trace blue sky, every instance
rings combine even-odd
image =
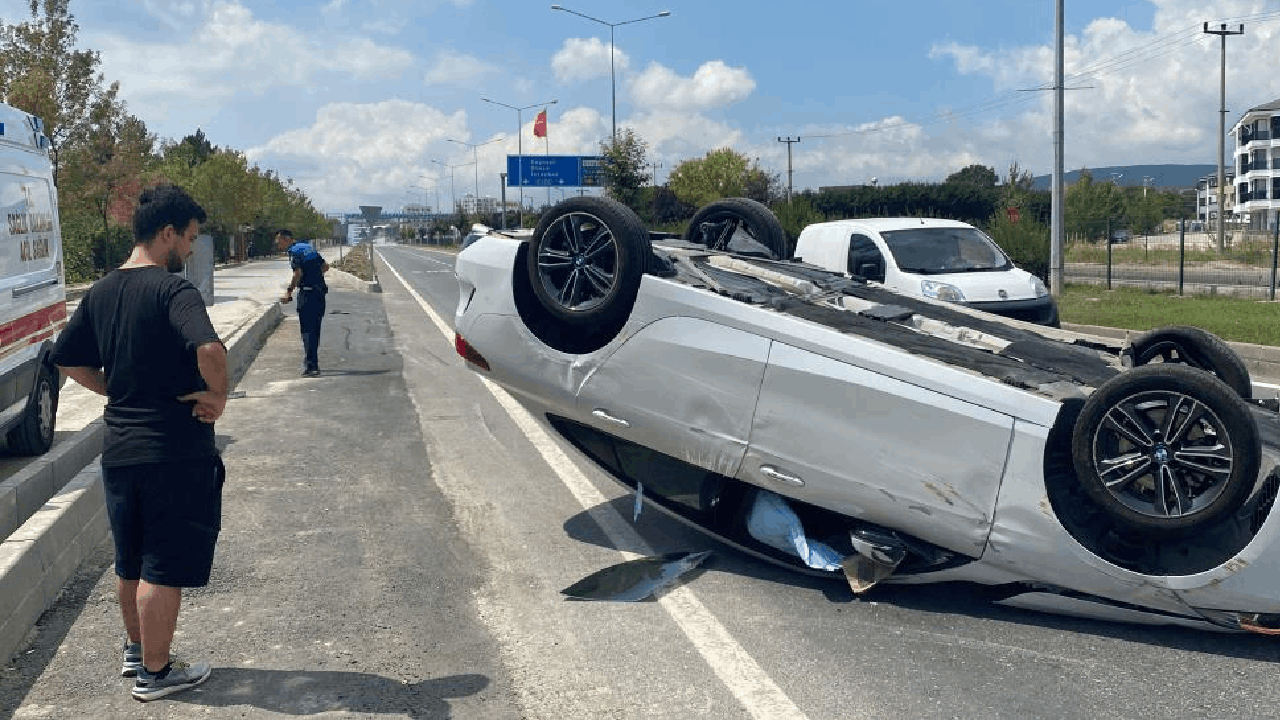
[[[162,138],[178,139],[200,127],[215,145],[241,149],[257,164],[291,178],[325,211],[350,211],[365,203],[395,209],[409,203],[449,206],[451,195],[496,196],[508,153],[595,154],[611,130],[609,28],[541,2],[484,0],[117,0],[109,3],[71,0],[82,47],[100,51],[105,79],[119,82],[128,108]],[[646,140],[659,182],[678,163],[727,145],[787,179],[787,147],[777,137],[801,137],[791,148],[795,188],[937,179],[978,162],[1005,174],[1012,162],[1038,175],[1052,171],[1052,92],[1025,92],[1053,83],[1054,0],[926,0],[887,2],[812,0],[794,5],[750,0],[567,0],[562,6],[613,24],[669,11],[671,15],[615,28],[617,121]],[[1081,88],[1067,93],[1065,148],[1067,169],[1129,164],[1216,163],[1220,40],[1201,31],[1203,22],[1245,24],[1245,34],[1227,39],[1227,126],[1249,108],[1280,97],[1280,72],[1274,71],[1280,31],[1280,0],[1065,0],[1068,86]],[[27,18],[27,0],[0,0],[0,18],[10,24]],[[547,141],[531,136],[535,113],[552,99]],[[518,113],[483,99],[529,110]]]

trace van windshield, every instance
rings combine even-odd
[[[884,231],[880,233],[901,270],[921,274],[938,274],[963,272],[1004,271],[1014,266],[995,243],[986,235],[975,228],[961,227],[920,227],[901,230]]]

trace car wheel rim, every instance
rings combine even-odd
[[[1118,501],[1137,513],[1148,517],[1170,519],[1187,517],[1201,512],[1220,496],[1234,468],[1232,441],[1221,419],[1206,405],[1185,394],[1169,391],[1147,391],[1126,397],[1109,408],[1094,435],[1093,450],[1094,468],[1106,491]]]
[[[619,251],[618,240],[608,226],[598,218],[587,213],[569,213],[555,221],[547,230],[538,251],[537,264],[540,279],[546,291],[559,305],[567,310],[580,312],[593,309],[605,301],[616,287]]]
[[[52,386],[47,383],[41,383],[38,401],[39,419],[39,424],[41,436],[47,440],[53,433],[55,419],[55,415]]]

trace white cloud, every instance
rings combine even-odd
[[[610,77],[609,45],[597,38],[584,39],[578,38],[566,39],[560,50],[553,55],[551,66],[557,81],[567,84],[586,81],[601,77]],[[620,74],[627,70],[629,63],[629,56],[614,46],[614,71]]]
[[[642,107],[694,111],[725,107],[744,100],[754,91],[756,84],[746,68],[732,68],[717,59],[706,63],[699,67],[692,77],[682,78],[666,67],[653,63],[631,83],[631,89],[636,103]]]
[[[1202,3],[1191,0],[1152,0],[1156,7],[1151,31],[1139,31],[1117,18],[1098,18],[1065,42],[1066,87],[1065,98],[1064,145],[1067,169],[1143,163],[1215,162],[1219,97],[1220,40],[1202,31],[1205,19],[1246,17],[1259,9],[1253,0],[1223,0],[1208,13]],[[932,58],[951,61],[959,73],[989,77],[1006,106],[1026,105],[1025,111],[966,130],[970,147],[998,169],[1011,158],[1019,157],[1038,174],[1049,171],[1052,161],[1052,92],[1016,92],[1052,85],[1054,54],[1051,46],[1028,46],[994,51],[947,42],[933,47]],[[1228,128],[1248,108],[1280,96],[1269,73],[1247,71],[1250,59],[1269,56],[1278,38],[1275,23],[1247,23],[1246,34],[1228,39]]]
[[[494,65],[473,56],[441,51],[436,54],[424,74],[424,83],[431,85],[444,85],[467,86],[474,84],[479,78],[494,73],[497,69]]]
[[[288,26],[258,20],[246,6],[233,2],[206,4],[207,13],[196,22],[193,31],[174,36],[171,41],[147,43],[113,34],[87,38],[88,45],[101,49],[104,75],[121,81],[123,97],[133,106],[146,106],[150,114],[167,115],[171,105],[211,105],[238,92],[264,93],[275,87],[316,88],[335,73],[359,79],[400,72],[414,65],[412,53],[373,42],[365,38],[345,38],[335,43],[307,39]]]
[[[364,23],[361,29],[367,32],[372,32],[387,35],[394,35],[400,32],[403,26],[402,24],[392,20],[380,19]]]
[[[460,163],[470,159],[470,150],[449,142],[447,138],[464,139],[469,137],[465,111],[446,113],[428,106],[402,100],[391,100],[372,104],[337,103],[322,107],[311,125],[283,133],[245,152],[250,161],[266,167],[280,168],[281,175],[293,178],[320,207],[354,207],[356,200],[403,193],[410,185],[421,184],[420,175],[440,175],[442,168],[431,160],[442,157],[446,163]]]

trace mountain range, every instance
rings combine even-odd
[[[1164,164],[1162,165],[1139,165],[1087,168],[1095,181],[1114,179],[1119,185],[1141,187],[1144,183],[1144,178],[1150,178],[1145,182],[1154,188],[1176,189],[1193,188],[1202,177],[1217,174],[1217,164]],[[1035,190],[1050,190],[1051,175],[1033,177]],[[1080,169],[1064,172],[1064,184],[1071,184],[1079,179]],[[1225,168],[1228,174],[1233,171],[1232,165]]]

